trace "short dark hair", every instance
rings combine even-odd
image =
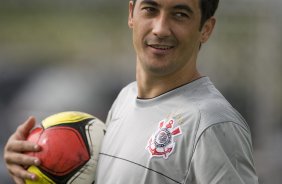
[[[219,2],[219,0],[198,0],[200,1],[201,17],[201,27],[199,28],[203,28],[202,27],[206,21],[207,20],[211,17],[214,16],[215,13],[217,9]],[[137,0],[133,0],[135,1]]]
[[[200,30],[204,24],[210,17],[214,16],[215,13],[217,9],[219,2],[219,0],[199,0],[200,2],[201,15],[201,19]],[[133,2],[134,7],[137,0],[131,0],[133,1]]]

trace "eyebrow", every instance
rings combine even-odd
[[[172,9],[181,10],[187,11],[187,13],[194,14],[194,12],[191,7],[185,4],[178,4],[172,7],[174,8]],[[148,4],[146,5],[151,5],[157,7],[161,6],[155,1],[153,0],[141,0],[143,1],[139,4],[143,5]]]
[[[159,4],[153,0],[143,0],[140,4],[140,5],[147,4],[154,6],[159,6]]]
[[[193,12],[192,8],[185,4],[178,4],[174,6],[173,9],[182,10],[186,11],[191,14],[194,14],[194,10]]]

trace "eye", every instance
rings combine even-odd
[[[178,19],[189,18],[189,15],[185,13],[181,12],[176,12],[175,14],[174,12],[174,17]]]
[[[147,12],[145,13],[152,14],[153,14],[157,12],[157,9],[153,7],[144,7],[141,9]]]

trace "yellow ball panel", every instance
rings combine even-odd
[[[55,114],[51,116],[50,116],[42,121],[42,124],[44,128],[46,128],[57,125],[61,124],[65,124],[79,122],[86,119],[93,118],[95,118],[91,115],[86,113],[75,111],[66,111],[68,112],[63,112]]]
[[[28,184],[55,184],[55,182],[53,181],[45,175],[35,166],[30,166],[28,169],[28,171],[37,175],[38,180],[34,181],[30,180],[25,180],[25,183]]]

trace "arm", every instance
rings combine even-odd
[[[28,172],[24,169],[28,166],[33,165],[39,165],[41,161],[37,158],[26,155],[24,152],[35,152],[40,150],[40,147],[32,142],[26,141],[26,139],[31,129],[34,127],[35,123],[35,119],[33,117],[29,117],[23,124],[19,126],[14,134],[12,134],[7,143],[4,150],[4,160],[7,168],[9,172],[16,184],[24,184],[24,179],[29,179],[36,180],[36,175]]]
[[[258,179],[254,167],[252,152],[251,138],[249,131],[237,124],[229,122],[224,123],[218,123],[206,129],[199,138],[195,148],[191,163],[187,181],[188,183],[199,184],[258,184]]]

